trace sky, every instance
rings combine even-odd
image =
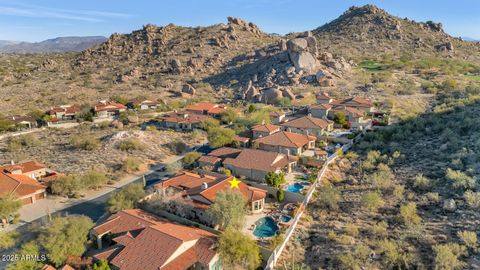
[[[239,17],[255,23],[265,32],[282,34],[314,29],[336,18],[352,5],[374,4],[392,14],[403,18],[406,17],[419,21],[431,20],[443,23],[445,31],[454,36],[468,37],[480,40],[480,0],[384,0],[380,1],[326,0],[135,0],[0,0],[0,40],[29,41],[38,41],[61,36],[92,36],[96,35],[109,36],[113,33],[128,33],[147,24],[165,25],[169,23],[184,26],[205,26],[218,23],[225,23],[228,16]]]

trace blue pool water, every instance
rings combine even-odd
[[[281,215],[280,217],[280,221],[286,223],[288,223],[291,219],[291,217],[287,215]]]
[[[253,234],[257,237],[271,237],[275,235],[279,228],[276,224],[275,220],[273,218],[269,217],[263,217],[256,222],[256,226],[254,231]]]
[[[296,193],[300,193],[300,192],[305,186],[309,186],[311,184],[307,182],[296,182],[298,183],[294,183],[287,186],[286,190],[290,192]]]

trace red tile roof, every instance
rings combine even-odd
[[[43,270],[56,270],[56,268],[50,265],[47,264],[45,265],[40,269]]]
[[[23,174],[27,174],[30,172],[36,171],[41,169],[45,169],[45,165],[42,164],[36,161],[30,161],[26,162],[9,165],[0,166],[0,171],[11,173],[17,170],[21,170]]]
[[[51,115],[55,115],[57,113],[64,112],[62,113],[69,114],[75,114],[81,112],[81,107],[78,105],[60,105],[62,106],[53,107],[47,112]]]
[[[140,224],[154,223],[141,229],[137,236],[134,236],[131,240],[125,241],[126,236],[114,238],[113,241],[120,239],[122,243],[117,242],[117,244],[94,255],[95,259],[107,259],[113,265],[120,269],[137,270],[160,270],[186,269],[198,262],[204,265],[208,265],[217,254],[213,248],[216,240],[216,235],[201,229],[189,227],[171,222],[165,219],[157,218],[141,210],[135,209],[131,210],[124,210],[114,215],[106,221],[96,227],[114,226],[112,220],[119,224],[126,224],[115,227],[120,227],[127,228],[131,227],[131,218],[133,215]],[[142,222],[140,217],[147,217]],[[106,231],[113,231],[113,228]]]
[[[196,173],[184,171],[178,175],[162,182],[156,185],[157,188],[164,188],[172,187],[178,190],[181,190],[200,206],[201,208],[205,208],[212,203],[214,203],[216,196],[218,192],[230,189],[230,185],[229,180],[234,178],[218,174],[212,175],[207,174],[201,175]],[[249,186],[243,183],[239,183],[239,190],[245,199],[249,202],[261,199],[266,197],[266,192],[260,189]],[[211,203],[206,203],[207,200]]]
[[[268,172],[275,171],[288,165],[288,163],[292,162],[297,160],[297,158],[292,156],[287,157],[286,155],[274,152],[271,152],[253,149],[243,149],[240,153],[236,158],[228,158],[223,161],[224,165],[230,165],[236,167],[247,169],[251,169]]]
[[[280,130],[281,127],[276,125],[269,124],[266,124],[262,125],[257,125],[252,127],[252,131],[262,132],[266,132],[269,133],[274,132]]]
[[[19,197],[23,197],[37,192],[45,189],[46,187],[41,184],[35,180],[27,176],[19,174],[7,174],[0,171],[0,194],[3,195],[3,194],[10,195],[15,195]]]
[[[161,222],[161,219],[153,215],[138,209],[133,209],[129,210],[124,210],[112,215],[104,222],[100,224],[93,228],[97,235],[102,235],[109,232],[115,234],[124,233],[130,231],[135,231],[140,230],[157,223],[157,222]]]
[[[205,112],[209,114],[219,114],[225,111],[226,110],[226,106],[221,104],[217,104],[208,102],[202,102],[197,104],[188,106],[186,110],[191,111],[203,113]]]
[[[124,105],[119,103],[108,101],[101,101],[94,106],[94,110],[95,112],[106,111],[116,111],[128,108]]]
[[[240,141],[238,142],[248,143],[250,140],[250,138],[246,137],[238,136],[240,135],[235,135],[233,138],[234,141]]]
[[[317,118],[309,116],[306,116],[295,119],[289,121],[281,125],[285,127],[300,128],[319,129],[323,129],[327,128],[329,124],[334,123],[331,121],[319,118]]]
[[[285,115],[285,114],[284,112],[272,111],[274,112],[270,112],[269,115],[269,116],[274,117],[279,117]]]
[[[134,105],[146,105],[150,106],[157,105],[160,103],[157,101],[150,100],[146,99],[133,99],[128,102]]]
[[[318,105],[314,105],[309,108],[315,109],[318,109],[327,110],[332,108],[332,105],[330,104],[316,104]]]
[[[303,147],[313,141],[316,141],[317,137],[313,136],[289,132],[282,131],[254,140],[260,144],[270,145],[275,146],[279,146],[297,148]]]
[[[239,154],[242,150],[242,149],[227,147],[223,147],[214,150],[207,155],[212,156],[223,158],[221,157],[223,157],[235,155]]]
[[[373,104],[369,99],[358,97],[352,97],[354,98],[349,98],[342,100],[336,100],[331,104],[335,105],[342,105],[354,107],[372,107],[373,105]],[[351,103],[353,102],[354,104]]]
[[[213,165],[222,160],[218,157],[208,155],[206,156],[202,156],[197,160],[200,162],[211,164]]]

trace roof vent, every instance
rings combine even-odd
[[[201,188],[202,190],[206,190],[208,188],[208,184],[205,182],[203,182]]]

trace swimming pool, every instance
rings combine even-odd
[[[271,237],[275,235],[279,228],[276,223],[274,219],[270,217],[264,217],[260,219],[256,222],[256,226],[254,232],[253,230],[253,234],[257,237]]]
[[[291,220],[292,217],[287,215],[281,215],[279,219],[280,222],[287,223]]]
[[[309,186],[311,184],[308,182],[298,182],[291,184],[287,186],[286,190],[290,192],[296,193],[300,193],[300,192],[305,186]]]

